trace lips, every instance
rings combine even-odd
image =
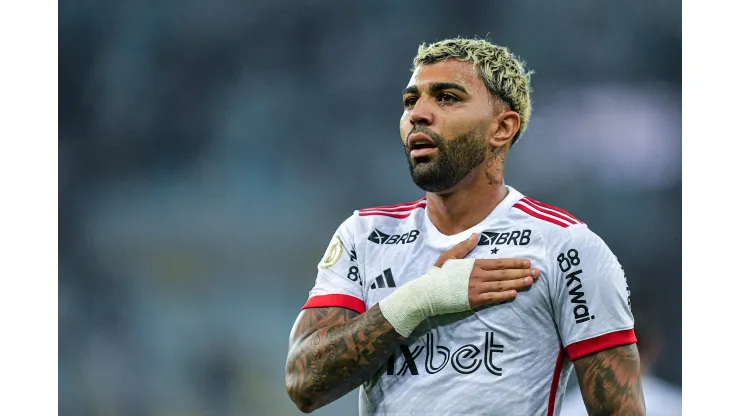
[[[409,154],[410,157],[415,158],[423,157],[432,155],[436,153],[438,151],[436,147],[432,148],[426,148],[416,149],[412,150]]]
[[[409,136],[407,145],[410,150],[409,156],[413,158],[428,156],[433,154],[437,152],[437,147],[432,139],[424,133],[414,133]]]

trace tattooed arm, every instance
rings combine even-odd
[[[286,387],[289,396],[300,410],[307,413],[315,410],[338,399],[359,386],[379,370],[404,338],[394,330],[391,324],[384,318],[378,305],[359,315],[352,310],[336,307],[307,309],[301,312],[290,335],[290,344],[286,369]]]
[[[574,360],[574,364],[584,402],[590,416],[614,415],[625,416],[645,416],[645,408],[640,375],[640,362],[638,350],[635,344],[631,344],[603,350]]]

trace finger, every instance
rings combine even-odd
[[[502,259],[480,259],[476,260],[475,265],[479,267],[484,270],[493,270],[516,269],[525,269],[530,267],[531,263],[528,259],[518,258],[504,258]]]
[[[529,276],[535,279],[539,278],[540,274],[539,269],[516,269],[494,270],[489,270],[477,269],[472,274],[473,277],[481,281],[503,281],[519,279]]]
[[[487,305],[496,304],[508,301],[517,297],[517,293],[514,289],[510,291],[500,292],[489,292],[477,295],[471,297],[469,301],[471,308],[475,309],[479,307]]]
[[[439,259],[437,263],[444,263],[444,261],[451,259],[462,259],[466,257],[476,246],[478,241],[478,235],[474,232],[469,238],[463,241],[447,251],[442,254]]]
[[[504,292],[512,290],[519,290],[529,288],[533,282],[533,278],[530,276],[518,279],[502,281],[481,282],[476,285],[476,289],[479,293],[500,292]]]
[[[478,235],[474,232],[470,237],[460,243],[447,252],[456,258],[461,259],[468,255],[477,245],[478,239]]]

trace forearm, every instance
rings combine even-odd
[[[392,326],[384,317],[376,304],[364,313],[340,324],[329,325],[318,330],[294,345],[289,354],[286,372],[288,393],[295,404],[304,412],[312,411],[336,400],[354,389],[369,379],[382,367],[404,338],[394,330]],[[337,321],[329,314],[344,313],[353,313],[349,311],[327,310],[320,313],[325,316],[315,316],[314,320]],[[306,325],[314,325],[316,322],[307,322]]]
[[[632,344],[613,348],[580,358],[574,362],[578,376],[583,399],[590,416],[614,415],[627,416],[645,416],[645,407],[641,383],[639,354],[636,346]]]

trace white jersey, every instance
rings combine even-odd
[[[427,215],[425,198],[409,203],[358,210],[339,227],[318,267],[318,276],[304,308],[321,307],[344,307],[363,313],[402,285],[424,274],[433,266],[440,254],[476,232],[481,238],[468,258],[527,258],[542,274],[529,290],[521,292],[513,301],[468,312],[431,317],[421,323],[378,373],[359,388],[360,415],[504,415],[508,416],[557,415],[574,359],[604,349],[636,342],[629,302],[629,289],[621,266],[606,244],[583,223],[567,212],[531,199],[508,186],[508,196],[479,224],[457,235],[445,236],[433,224]]]

